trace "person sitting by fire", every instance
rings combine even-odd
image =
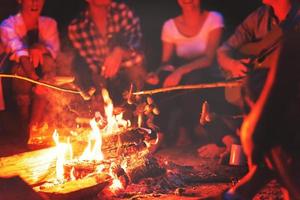
[[[26,77],[37,81],[40,80],[46,80],[55,74],[56,67],[55,63],[55,59],[60,48],[60,44],[56,21],[50,17],[41,16],[41,12],[44,6],[45,0],[18,0],[20,7],[20,11],[15,15],[11,16],[3,21],[0,26],[1,35],[1,39],[7,53],[10,54],[10,58],[14,63],[11,69],[11,73]],[[41,123],[47,101],[45,94],[46,90],[42,87],[17,79],[12,79],[12,90],[19,110],[23,132],[28,133],[29,129],[33,130],[42,124]],[[23,142],[27,141],[28,137]]]
[[[246,77],[248,81],[244,81],[248,86],[252,85],[251,88],[242,87],[241,95],[236,95],[241,97],[245,96],[244,101],[241,105],[245,106],[247,111],[249,111],[249,106],[246,106],[250,98],[255,101],[258,97],[263,86],[269,68],[270,68],[277,64],[277,54],[275,53],[279,48],[281,34],[279,30],[280,27],[285,32],[292,28],[297,20],[299,14],[297,0],[285,0],[281,1],[263,0],[264,6],[260,7],[248,16],[236,29],[234,33],[230,36],[228,40],[224,42],[217,52],[217,56],[220,67],[228,76],[228,78],[239,78]],[[243,95],[243,93],[248,94],[248,95]]]
[[[253,102],[251,111],[246,117],[242,125],[241,132],[241,139],[244,151],[247,157],[249,172],[233,187],[218,196],[206,198],[207,200],[220,199],[251,199],[271,180],[276,179],[282,187],[283,195],[283,199],[299,199],[300,195],[300,176],[299,169],[300,165],[299,158],[299,145],[300,139],[299,134],[300,110],[299,97],[300,89],[299,85],[300,81],[299,55],[300,45],[299,29],[286,34],[283,42],[282,49],[279,54],[278,65],[271,68],[267,76],[265,85],[257,101]]]
[[[300,12],[299,7],[299,3],[295,0],[285,0],[277,1],[263,0],[264,5],[260,7],[247,17],[224,45],[222,45],[218,51],[218,58],[222,67],[230,72],[233,77],[247,77],[242,88],[243,99],[247,115],[243,123],[241,130],[241,139],[244,150],[248,160],[249,172],[239,181],[237,185],[217,197],[207,198],[211,199],[252,199],[257,192],[267,183],[272,179],[275,178],[286,187],[293,196],[292,199],[297,199],[299,196],[299,189],[296,177],[299,179],[299,174],[293,170],[299,167],[297,151],[298,152],[299,140],[297,132],[297,124],[299,124],[299,79],[299,73],[297,51],[299,48],[299,16]],[[249,69],[245,64],[245,60],[239,60],[233,57],[232,53],[238,50],[243,50],[242,46],[260,40],[262,41],[259,46],[253,44],[252,49],[250,44],[246,50],[264,51],[258,54],[259,58],[264,58],[266,62],[261,62],[257,68]],[[283,32],[274,32],[274,30],[280,30]],[[253,56],[256,52],[250,52]]]
[[[276,29],[281,26],[284,30],[292,27],[298,11],[297,5],[294,5],[296,1],[292,0],[286,0],[279,3],[267,0],[262,3],[267,4],[259,8],[247,17],[237,28],[232,36],[230,36],[228,40],[224,42],[217,52],[218,61],[221,68],[231,78],[239,78],[246,77],[246,80],[240,88],[225,89],[225,94],[231,94],[226,96],[229,103],[231,103],[235,105],[246,113],[250,111],[249,101],[256,101],[264,84],[265,78],[268,72],[268,69],[276,65],[277,60],[275,52],[279,49],[279,45],[275,45],[278,38]],[[254,56],[266,58],[253,69],[247,67],[254,63],[248,63]],[[262,49],[267,49],[271,49],[270,53],[263,56],[259,54],[265,51]]]
[[[218,70],[213,65],[215,55],[224,27],[222,15],[218,12],[205,10],[201,6],[201,0],[192,0],[188,1],[182,0],[177,0],[181,10],[182,14],[174,18],[168,20],[164,23],[161,36],[162,44],[162,51],[161,66],[154,72],[147,74],[147,83],[154,85],[161,85],[165,87],[175,86],[179,84],[192,84],[211,81],[213,80],[213,75]],[[183,127],[180,127],[179,134],[188,132],[193,137],[194,128],[197,124],[197,119],[200,108],[195,110],[195,106],[199,103],[199,93],[194,91],[190,94],[186,94],[179,100],[167,106],[160,106],[162,110],[161,115],[161,127],[163,132],[167,132],[173,134],[178,127],[178,119],[170,120],[169,123],[164,120],[176,115],[175,113],[170,114],[170,112],[174,112],[178,113],[175,108],[181,108],[184,112],[179,119],[183,123]],[[187,140],[178,139],[178,145],[186,143]],[[178,138],[189,138],[188,136],[180,137]],[[176,121],[174,124],[170,121]],[[167,127],[172,127],[171,130]]]
[[[87,6],[83,12],[69,24],[68,31],[68,36],[78,55],[76,55],[73,63],[76,74],[76,79],[82,90],[87,91],[92,88],[96,88],[96,97],[101,96],[101,87],[106,87],[109,91],[115,104],[120,105],[123,101],[122,94],[125,90],[129,90],[131,82],[136,87],[133,89],[141,89],[143,86],[143,79],[145,72],[143,64],[144,56],[142,49],[142,36],[139,19],[134,13],[126,4],[114,2],[111,0],[86,0]]]

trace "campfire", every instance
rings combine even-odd
[[[21,177],[34,191],[47,199],[108,199],[133,197],[137,195],[152,195],[172,194],[178,196],[185,195],[185,188],[194,183],[220,181],[231,181],[226,177],[217,175],[217,171],[210,171],[208,167],[199,170],[194,167],[176,164],[167,158],[154,156],[151,151],[159,141],[157,129],[153,123],[153,117],[159,113],[152,99],[148,97],[144,98],[132,95],[126,95],[127,102],[122,109],[115,108],[107,90],[102,90],[103,110],[94,112],[93,117],[89,118],[84,117],[74,120],[82,125],[76,130],[69,129],[67,134],[65,128],[58,127],[54,132],[49,133],[50,137],[44,135],[41,137],[37,136],[34,140],[38,144],[53,144],[47,147],[37,150],[0,158],[0,178]]]
[[[158,114],[158,111],[152,106],[153,100],[149,98],[143,103],[136,105],[135,117],[137,123],[133,123],[129,120],[123,119],[123,110],[116,110],[107,90],[103,88],[102,93],[104,108],[104,113],[96,112],[94,118],[89,120],[90,128],[86,128],[84,132],[75,134],[72,130],[69,135],[60,135],[59,131],[55,130],[52,136],[54,146],[46,149],[25,153],[17,158],[23,162],[21,167],[25,169],[15,173],[21,177],[38,192],[46,195],[55,199],[67,195],[69,198],[74,192],[76,197],[79,191],[93,190],[102,191],[101,195],[108,196],[116,195],[126,188],[128,184],[136,182],[143,178],[160,175],[164,171],[157,162],[151,155],[151,149],[158,141],[156,131],[148,127],[142,127],[143,124],[150,124],[151,119],[144,123],[143,120],[150,112]],[[5,174],[5,170],[11,171],[11,167],[0,170],[1,177]],[[133,105],[132,97],[128,96],[128,102]],[[46,139],[37,137],[41,140]],[[13,175],[11,173],[7,176]]]

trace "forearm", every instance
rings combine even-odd
[[[218,48],[217,55],[217,59],[219,64],[222,69],[226,71],[230,71],[231,70],[233,65],[234,65],[235,60],[230,56],[230,54],[229,50],[225,50],[227,49],[220,48],[219,50]]]
[[[212,59],[207,58],[209,57],[204,56],[200,58],[199,58],[188,63],[179,67],[178,69],[181,71],[183,75],[187,74],[195,70],[204,69],[210,67],[212,63]]]

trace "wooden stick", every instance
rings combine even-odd
[[[78,94],[81,95],[81,92],[79,91],[68,89],[58,87],[54,85],[49,84],[44,82],[36,81],[32,79],[25,77],[17,75],[4,74],[0,74],[0,79],[1,77],[4,78],[14,78],[30,82],[35,84],[40,85],[53,89],[60,91],[74,94]]]
[[[132,93],[134,95],[150,95],[158,93],[168,92],[178,90],[182,90],[201,89],[209,88],[226,87],[235,87],[240,86],[242,82],[238,80],[239,81],[224,82],[206,83],[197,84],[187,85],[182,85],[171,87],[154,89],[152,90],[141,91]]]
[[[55,177],[56,151],[55,146],[50,148],[18,154],[12,156],[0,158],[0,178],[7,178],[15,176],[19,176],[26,182],[30,185],[32,185]]]

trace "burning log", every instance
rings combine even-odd
[[[103,141],[102,150],[103,152],[106,156],[106,158],[115,158],[121,155],[126,156],[140,152],[147,149],[147,143],[152,142],[150,141],[156,140],[157,136],[155,132],[149,129],[136,128],[138,129],[132,129],[124,132],[106,136],[103,137]]]
[[[53,178],[55,174],[56,154],[56,149],[52,147],[46,149],[23,153],[8,157],[4,157],[0,158],[0,177],[7,178],[15,176],[19,176],[26,182],[30,185],[36,184],[43,181]]]
[[[154,157],[149,157],[151,158],[146,158],[137,160],[129,166],[128,167],[126,171],[129,178],[133,183],[138,183],[141,179],[151,177],[156,177],[162,175],[166,172],[166,170],[160,166],[158,162]]]
[[[81,179],[92,174],[94,174],[102,170],[102,168],[109,168],[110,163],[106,161],[81,161],[77,160],[75,161],[71,161],[64,164],[64,176],[66,180],[79,179]]]
[[[47,197],[50,199],[60,200],[69,199],[67,200],[78,199],[85,199],[90,197],[90,198],[94,197],[97,193],[103,189],[109,184],[111,180],[109,176],[105,174],[101,174],[96,176],[83,178],[78,180],[70,181],[60,184],[55,184],[57,185],[52,184],[39,186],[34,188],[34,190]]]

